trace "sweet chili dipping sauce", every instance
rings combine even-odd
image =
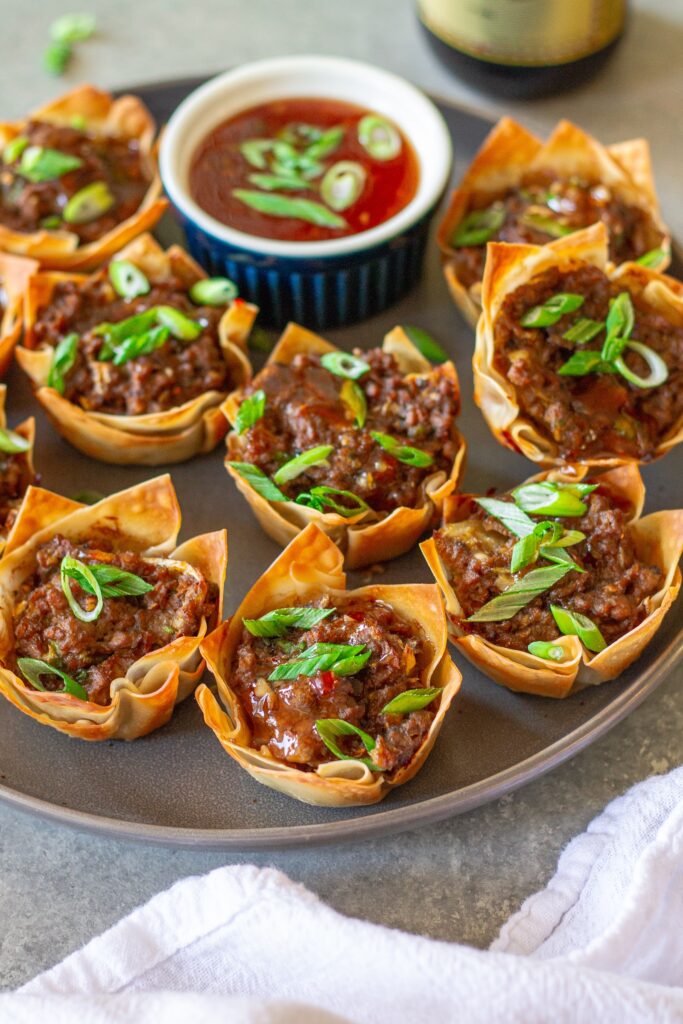
[[[193,198],[206,212],[232,228],[253,235],[287,241],[321,241],[356,234],[383,223],[405,207],[415,195],[419,176],[419,163],[411,144],[394,124],[383,117],[346,102],[325,98],[287,98],[250,108],[216,126],[197,147],[190,170],[190,188]]]

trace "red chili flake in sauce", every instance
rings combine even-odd
[[[328,694],[333,690],[335,683],[335,674],[331,671],[325,671],[320,674],[320,683],[319,690],[324,695]]]

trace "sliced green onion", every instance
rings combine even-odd
[[[250,463],[234,461],[230,461],[226,464],[231,467],[261,496],[270,501],[287,501],[287,498],[280,490],[260,468]]]
[[[587,505],[581,500],[582,496],[589,494],[596,489],[597,485],[564,483],[549,481],[543,481],[523,485],[513,490],[512,495],[518,506],[527,513],[539,515],[549,515],[563,517],[581,517],[587,512]]]
[[[63,225],[60,217],[56,215],[52,215],[44,218],[39,221],[39,226],[46,230],[54,230],[58,229]]]
[[[637,259],[635,262],[640,265],[649,268],[655,268],[661,264],[669,255],[663,248],[656,248],[647,252]]]
[[[85,41],[93,35],[96,27],[96,17],[90,13],[76,13],[74,14],[66,14],[56,19],[50,26],[50,34],[54,41],[72,44],[78,42]]]
[[[260,326],[257,326],[252,329],[248,339],[248,345],[250,349],[267,354],[273,350],[275,344],[275,340],[273,335]]]
[[[571,556],[565,548],[557,544],[552,546],[542,546],[540,549],[540,555],[546,560],[556,564],[567,564],[576,571],[582,574],[586,574],[586,570],[581,567]]]
[[[68,568],[67,575],[78,583],[85,592],[97,596],[97,592],[93,587],[92,578],[94,578],[102,596],[110,598],[129,596],[139,596],[154,590],[154,585],[147,582],[141,576],[122,569],[116,565],[96,562],[85,564],[76,559],[71,559],[72,565]],[[90,571],[85,573],[84,568]]]
[[[337,759],[359,761],[371,770],[378,772],[383,771],[370,758],[356,757],[343,753],[335,741],[336,737],[346,735],[354,735],[359,738],[368,753],[372,751],[376,745],[376,741],[367,733],[353,724],[341,719],[319,719],[315,724],[317,732],[325,745]]]
[[[87,122],[85,117],[81,114],[73,114],[70,118],[70,125],[72,129],[82,132],[87,132]]]
[[[53,388],[60,394],[64,395],[65,385],[65,377],[72,368],[75,362],[78,349],[79,337],[77,333],[72,332],[62,338],[54,348],[51,367],[48,375],[47,386]]]
[[[573,233],[576,229],[564,224],[549,215],[537,214],[526,210],[521,219],[522,224],[544,233],[553,238],[560,238]]]
[[[329,466],[327,459],[333,450],[333,445],[320,445],[307,450],[289,460],[276,471],[273,476],[274,483],[278,485],[284,484],[307,472],[310,467],[320,465]]]
[[[231,279],[224,277],[203,278],[194,283],[189,290],[190,299],[196,304],[219,307],[228,304],[238,296],[238,287]]]
[[[512,618],[520,610],[541,594],[555,586],[573,567],[568,564],[562,564],[533,569],[522,577],[501,593],[485,604],[466,620],[470,622],[488,622],[505,621]]]
[[[511,556],[510,571],[516,573],[537,560],[542,543],[552,544],[559,539],[562,533],[562,528],[557,522],[545,521],[536,525],[532,533],[525,536],[516,542],[512,550]]]
[[[278,665],[268,676],[269,681],[296,679],[302,676],[312,676],[324,671],[331,671],[340,676],[354,675],[364,667],[371,656],[372,651],[366,648],[366,644],[352,645],[318,642],[308,647],[293,660]]]
[[[104,215],[115,204],[115,199],[108,186],[105,182],[99,181],[90,184],[81,189],[70,198],[65,207],[62,214],[64,221],[71,224],[81,224],[93,221]]]
[[[551,642],[539,641],[534,641],[528,644],[528,648],[529,653],[546,660],[550,660],[559,662],[565,659],[566,655],[562,646]]]
[[[405,714],[422,709],[427,706],[442,693],[442,687],[420,688],[406,690],[399,694],[387,703],[381,710],[380,714]]]
[[[585,302],[585,296],[574,293],[558,293],[539,305],[533,307],[522,316],[520,322],[521,326],[538,328],[551,326],[558,322],[562,316],[579,308]]]
[[[151,289],[150,283],[141,269],[129,260],[115,260],[110,263],[108,272],[111,283],[118,295],[124,298],[131,299],[143,295],[148,294]]]
[[[0,451],[10,454],[14,454],[26,452],[30,449],[31,445],[29,440],[16,432],[6,428],[0,428]]]
[[[187,342],[195,340],[202,332],[202,325],[189,317],[172,306],[161,305],[156,307],[156,319],[163,326],[167,328],[176,339]]]
[[[3,150],[2,155],[3,163],[8,164],[15,162],[29,145],[29,140],[27,136],[17,135],[6,144]]]
[[[321,608],[310,606],[294,606],[275,609],[263,615],[257,619],[243,619],[243,625],[252,635],[265,638],[272,638],[284,636],[290,629],[308,630],[331,615],[337,610],[333,607]]]
[[[321,160],[333,153],[339,146],[344,139],[345,130],[343,126],[334,126],[323,132],[315,139],[308,144],[305,150],[305,155],[308,159],[316,161]]]
[[[302,220],[315,225],[335,229],[342,229],[348,226],[344,219],[331,211],[321,204],[309,199],[288,197],[273,193],[260,192],[242,189],[232,189],[232,195],[249,207],[267,215]]]
[[[356,162],[347,160],[335,163],[325,174],[320,185],[320,192],[323,199],[330,208],[338,212],[346,209],[354,204],[359,198],[365,185],[367,174],[362,165]]]
[[[432,363],[439,364],[447,361],[448,355],[430,334],[422,328],[407,325],[403,325],[403,329],[409,339],[422,355]]]
[[[605,327],[604,322],[584,318],[578,320],[571,328],[562,335],[563,339],[577,344],[584,344],[596,337]]]
[[[64,684],[63,691],[55,691],[67,693],[84,701],[89,701],[87,691],[75,680],[64,671],[41,660],[32,658],[18,658],[17,663],[18,668],[29,683],[35,688],[41,691],[47,691],[39,676],[47,674],[54,675],[62,679]]]
[[[248,163],[260,170],[264,170],[267,168],[266,153],[273,149],[274,140],[270,139],[252,139],[246,141],[240,145],[240,151]]]
[[[242,401],[237,414],[235,424],[235,429],[240,435],[253,426],[264,415],[266,402],[266,396],[263,390],[259,389]]]
[[[565,635],[577,635],[586,648],[591,651],[597,653],[603,650],[607,645],[597,625],[588,617],[576,612],[551,604],[550,609],[560,632]]]
[[[359,142],[373,159],[381,161],[388,161],[398,156],[402,148],[402,139],[399,131],[391,122],[377,115],[370,114],[364,116],[358,123],[357,131]]]
[[[562,376],[584,376],[592,372],[613,373],[614,369],[611,363],[605,361],[600,353],[594,350],[586,350],[574,352],[567,361],[560,366],[557,373]]]
[[[115,323],[104,322],[93,328],[93,333],[104,336],[112,345],[117,345],[131,337],[145,332],[155,325],[157,317],[155,306],[140,313]]]
[[[259,172],[255,172],[248,176],[249,182],[266,191],[287,190],[302,190],[314,188],[304,178],[284,176]]]
[[[601,351],[601,358],[607,362],[613,362],[622,352],[632,332],[635,321],[635,313],[632,301],[628,292],[622,292],[610,301],[608,314],[606,320],[606,338]]]
[[[320,358],[320,362],[323,367],[335,375],[354,380],[358,379],[366,373],[370,371],[370,365],[360,358],[349,353],[343,352],[326,352]]]
[[[493,498],[475,498],[476,503],[482,507],[487,513],[500,521],[513,535],[522,538],[533,533],[536,526],[535,522],[521,509],[514,502],[507,502]]]
[[[613,364],[615,368],[625,379],[638,388],[647,389],[659,386],[667,380],[669,375],[668,367],[662,357],[648,346],[637,341],[629,340],[625,347],[636,352],[647,364],[650,370],[648,377],[641,377],[629,368],[621,356],[615,359]]]
[[[362,428],[365,424],[367,416],[367,401],[365,393],[358,383],[354,380],[350,379],[346,379],[343,383],[340,392],[340,399],[350,410],[358,427]]]
[[[329,508],[334,512],[345,517],[354,516],[369,509],[368,504],[353,492],[339,489],[325,485],[321,485],[311,488],[310,492],[304,492],[296,497],[296,503],[310,507],[322,512]],[[343,505],[336,498],[345,499],[350,505]]]
[[[451,238],[451,244],[456,247],[468,247],[481,245],[487,242],[498,232],[505,222],[505,209],[501,203],[496,203],[486,209],[473,210],[464,217],[456,228]]]
[[[405,464],[420,468],[422,468],[432,465],[434,461],[433,456],[422,450],[410,446],[404,445],[391,436],[380,432],[370,431],[371,436],[382,448],[399,461]]]
[[[91,622],[96,620],[101,613],[103,606],[103,595],[99,584],[90,567],[76,558],[64,556],[60,566],[60,578],[61,586],[72,612],[77,619],[84,622]],[[78,579],[79,585],[83,580],[89,584],[88,592],[96,597],[95,606],[89,611],[83,608],[78,602],[72,593],[70,579]]]
[[[81,167],[83,162],[80,158],[62,152],[58,150],[34,145],[30,145],[23,150],[18,168],[18,174],[35,184],[56,179],[68,173]]]
[[[71,500],[86,505],[94,505],[105,497],[103,493],[96,490],[85,489],[75,493],[71,496]]]
[[[166,326],[161,325],[152,328],[140,334],[133,335],[125,339],[114,351],[112,361],[114,365],[120,366],[143,355],[148,355],[164,345],[168,340],[170,333]],[[98,359],[103,360],[102,352]]]
[[[61,76],[67,68],[73,54],[73,49],[70,43],[53,40],[46,48],[43,55],[43,66],[48,73],[56,77]]]

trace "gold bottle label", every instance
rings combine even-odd
[[[546,66],[571,62],[599,51],[615,38],[622,29],[626,11],[626,0],[418,0],[419,15],[426,27],[446,44],[468,55],[494,63],[522,66]]]

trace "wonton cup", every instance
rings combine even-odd
[[[607,262],[607,229],[600,223],[543,246],[535,246],[489,242],[482,295],[483,311],[477,325],[476,342],[473,360],[474,382],[474,398],[496,439],[504,445],[545,466],[559,465],[564,462],[557,445],[550,436],[542,434],[531,420],[527,419],[518,406],[515,387],[494,368],[494,328],[497,317],[507,296],[551,268],[573,269],[582,264],[592,265],[603,271],[609,279],[638,297],[654,311],[677,325],[683,324],[683,284],[668,276],[632,262],[623,263],[617,268]],[[652,458],[659,458],[683,439],[683,416],[654,450]],[[606,454],[573,460],[587,466],[608,467],[632,461],[625,455]]]
[[[85,740],[135,739],[159,728],[170,719],[175,705],[188,697],[205,671],[199,644],[212,624],[203,620],[197,636],[179,638],[135,661],[124,675],[111,682],[111,703],[105,707],[67,694],[36,690],[27,685],[6,665],[13,648],[13,610],[19,587],[34,571],[37,546],[58,534],[75,542],[96,541],[111,550],[132,551],[150,559],[176,562],[185,572],[198,571],[219,589],[217,621],[221,619],[222,597],[227,561],[227,538],[224,530],[198,536],[175,546],[182,517],[170,476],[166,475],[145,482],[86,506],[37,487],[29,488],[0,562],[0,692],[18,709],[38,721],[68,735]]]
[[[536,173],[550,170],[557,179],[568,179],[575,176],[608,187],[616,198],[648,213],[652,227],[652,248],[662,248],[664,255],[656,269],[663,271],[670,264],[670,236],[660,217],[648,142],[644,139],[634,139],[606,147],[571,122],[562,119],[545,143],[512,119],[504,116],[490,132],[451,198],[449,206],[438,232],[437,239],[444,261],[444,272],[453,300],[468,321],[475,327],[482,307],[482,282],[476,282],[468,288],[459,279],[453,261],[454,249],[450,241],[454,230],[473,205],[485,205],[507,190],[518,188]]]
[[[0,376],[4,376],[10,365],[14,349],[21,333],[23,300],[29,278],[40,268],[36,261],[0,252],[0,296],[3,308],[0,317]]]
[[[368,510],[346,517],[334,512],[323,512],[292,502],[273,502],[265,499],[229,465],[228,461],[242,461],[242,440],[233,429],[228,436],[226,467],[265,532],[280,545],[285,546],[309,523],[314,522],[340,545],[346,556],[346,568],[353,569],[395,558],[411,548],[439,514],[444,500],[456,487],[464,468],[466,444],[460,433],[458,452],[449,477],[441,469],[426,477],[422,485],[423,502],[418,508],[400,507],[389,513]],[[402,373],[409,375],[444,374],[451,378],[459,393],[459,384],[455,366],[450,361],[434,368],[411,342],[402,328],[396,327],[385,336],[382,349],[394,356]],[[288,325],[266,363],[290,364],[298,353],[322,354],[339,350],[318,335],[294,323]],[[227,420],[234,426],[242,397],[241,391],[230,394],[222,407]]]
[[[29,442],[30,446],[26,452],[18,453],[14,458],[20,458],[22,463],[22,488],[25,493],[35,478],[35,472],[33,462],[33,455],[35,436],[35,421],[34,417],[30,417],[11,429]],[[5,408],[7,389],[5,385],[0,385],[0,428],[6,429],[8,425],[6,417]],[[4,529],[0,527],[0,556],[8,539]]]
[[[149,187],[139,208],[135,213],[93,242],[79,245],[79,236],[71,231],[39,229],[33,232],[15,231],[0,223],[0,248],[21,255],[33,257],[44,267],[76,270],[93,269],[142,232],[153,228],[168,205],[168,201],[161,197],[162,187],[157,167],[156,148],[154,141],[156,126],[151,114],[139,98],[129,94],[115,99],[108,93],[89,85],[82,85],[34,111],[22,121],[0,124],[0,150],[22,132],[28,120],[39,120],[57,125],[70,126],[74,117],[83,118],[89,131],[102,135],[137,140],[141,156],[149,177]]]
[[[25,301],[25,340],[17,351],[17,361],[31,379],[38,400],[60,434],[75,447],[91,457],[107,463],[157,465],[181,462],[212,450],[226,434],[227,426],[219,407],[226,392],[208,391],[177,407],[164,411],[132,416],[85,410],[46,385],[53,360],[53,346],[36,347],[34,328],[39,312],[49,304],[58,282],[71,280],[86,283],[89,279],[84,275],[45,270],[29,279]],[[115,258],[128,260],[140,268],[152,284],[164,281],[171,273],[189,287],[207,275],[182,248],[174,245],[164,252],[150,234],[144,234],[117,254]],[[235,380],[241,386],[251,378],[251,365],[246,353],[247,340],[258,308],[238,298],[230,304],[221,318],[218,329],[221,350]]]
[[[205,684],[199,687],[195,695],[205,719],[227,753],[257,781],[305,803],[334,807],[373,804],[382,799],[389,790],[408,781],[419,771],[431,750],[443,723],[444,717],[461,684],[461,675],[448,653],[446,619],[437,586],[427,584],[391,585],[373,585],[347,592],[341,551],[316,524],[311,523],[294,539],[250,590],[231,619],[224,622],[201,643],[201,652],[216,680],[218,692],[227,714]],[[421,666],[420,681],[423,686],[443,687],[438,709],[426,737],[410,763],[400,768],[390,780],[356,760],[332,760],[309,772],[276,759],[265,746],[259,750],[251,746],[251,732],[247,715],[229,682],[233,656],[240,639],[243,619],[259,617],[272,609],[313,601],[325,595],[336,597],[363,597],[386,602],[405,620],[420,625],[429,659]]]
[[[638,658],[661,625],[681,586],[681,575],[678,564],[683,548],[683,510],[659,511],[640,518],[645,498],[645,489],[637,466],[632,463],[614,468],[594,479],[611,492],[626,509],[636,552],[641,561],[657,566],[665,573],[660,591],[645,600],[647,615],[640,624],[596,654],[587,650],[576,635],[564,635],[551,642],[565,650],[565,660],[559,663],[541,658],[528,652],[494,644],[476,633],[465,634],[457,621],[463,613],[457,596],[449,581],[433,537],[424,542],[420,548],[445,598],[451,642],[479,669],[496,682],[514,691],[551,697],[562,698],[579,689],[615,678]],[[568,466],[561,470],[550,470],[531,477],[525,483],[547,480],[566,482],[581,482],[589,474],[585,466]],[[457,496],[447,502],[444,511],[444,523],[454,522],[466,517],[466,503],[472,496]]]

